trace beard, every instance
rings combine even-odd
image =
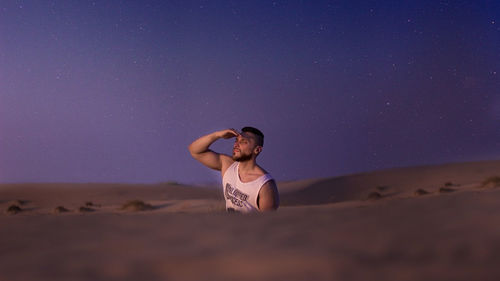
[[[241,162],[247,161],[251,159],[252,159],[252,155],[250,154],[244,154],[240,152],[240,154],[239,155],[233,154],[232,158],[234,161]]]

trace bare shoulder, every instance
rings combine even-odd
[[[277,185],[274,179],[272,179],[263,184],[260,192],[267,192],[278,193],[278,190]]]
[[[261,175],[270,174],[267,171],[258,165],[256,167],[256,171],[255,171],[258,176],[263,176]]]
[[[263,185],[262,186],[259,192],[259,209],[262,211],[276,210],[279,206],[279,195],[277,185],[275,181],[276,180],[269,180]]]
[[[220,158],[222,166],[221,169],[221,175],[224,176],[225,172],[234,162],[234,160],[228,155],[224,154],[220,154]]]

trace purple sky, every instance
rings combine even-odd
[[[279,180],[332,176],[393,167],[500,158],[500,1],[339,1],[1,1],[0,7],[0,182],[161,182],[170,180],[189,183],[216,182],[218,175],[191,158],[187,150],[188,144],[201,135],[229,127],[256,126],[265,133],[265,146],[258,162]],[[230,153],[232,140],[215,144],[215,150]]]

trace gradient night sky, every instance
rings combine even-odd
[[[189,183],[219,181],[219,176],[190,157],[186,147],[191,141],[214,130],[249,125],[260,128],[266,136],[264,150],[258,162],[279,180],[323,177],[393,167],[500,158],[500,1],[355,1],[1,1],[0,9],[0,182],[140,182],[151,183],[172,180]],[[216,151],[230,153],[233,141],[225,140],[213,146]]]

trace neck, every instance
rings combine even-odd
[[[239,162],[239,167],[240,171],[250,171],[254,169],[257,165],[255,159],[250,159],[250,160]]]

